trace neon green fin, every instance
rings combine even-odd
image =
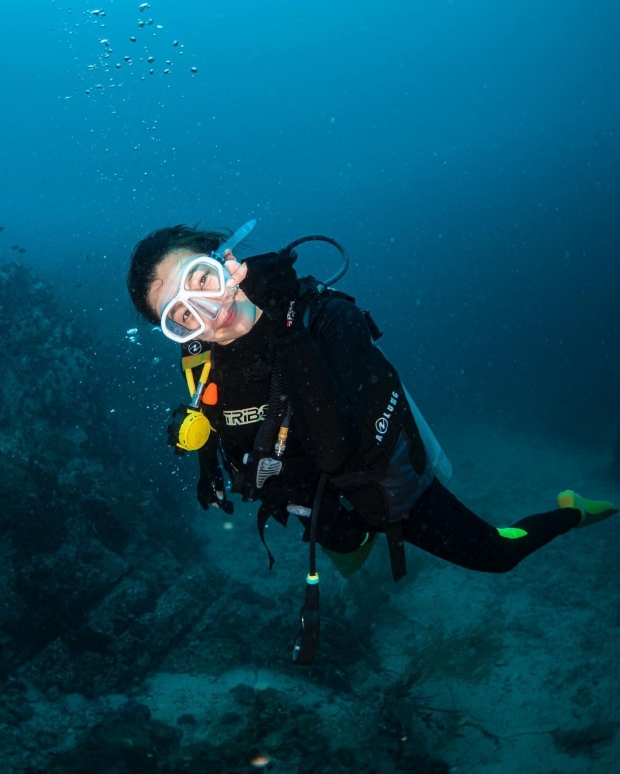
[[[599,501],[589,500],[583,497],[571,490],[565,490],[558,495],[557,500],[559,508],[573,508],[581,511],[581,521],[576,527],[584,527],[604,520],[618,512],[618,508],[612,503],[607,501]]]
[[[519,528],[513,527],[509,527],[505,528],[496,528],[501,537],[509,539],[517,539],[526,536],[528,533],[524,530]]]
[[[348,553],[338,553],[323,548],[323,551],[330,559],[344,578],[349,578],[359,570],[368,558],[376,540],[376,534],[368,533],[365,540],[360,547],[353,551]]]

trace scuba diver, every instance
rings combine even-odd
[[[135,309],[180,347],[182,364],[191,400],[177,409],[168,428],[169,442],[178,454],[196,450],[199,458],[198,501],[203,508],[216,507],[232,513],[231,491],[246,501],[261,501],[256,521],[272,567],[274,559],[265,543],[264,530],[269,517],[285,525],[292,514],[304,525],[303,540],[310,544],[310,562],[300,627],[292,658],[299,664],[311,664],[319,646],[319,578],[316,566],[316,545],[320,545],[345,578],[361,567],[382,532],[386,535],[394,580],[406,575],[404,542],[462,567],[483,572],[504,573],[561,534],[596,523],[618,512],[612,503],[587,499],[568,489],[557,496],[557,508],[521,519],[511,526],[496,528],[473,513],[447,489],[452,466],[393,368],[376,344],[381,334],[369,313],[361,310],[352,298],[329,287],[345,273],[349,260],[343,247],[327,236],[302,237],[279,251],[249,257],[240,263],[232,252],[257,223],[252,220],[232,235],[179,225],[158,230],[141,240],[133,250],[126,283]],[[344,260],[341,270],[323,283],[311,277],[299,278],[294,267],[300,243],[322,240],[338,248]]]

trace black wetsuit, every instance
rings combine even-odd
[[[372,340],[366,318],[352,302],[336,297],[323,306],[313,322],[311,333],[306,329],[274,341],[269,320],[263,315],[249,333],[226,346],[213,346],[211,378],[218,386],[218,404],[207,408],[207,415],[217,432],[210,437],[219,440],[230,464],[238,471],[244,471],[243,456],[253,448],[254,439],[266,411],[274,349],[278,347],[282,360],[293,416],[281,475],[270,478],[261,491],[262,512],[285,524],[287,519],[286,506],[290,503],[311,507],[320,473],[337,474],[359,449],[361,417],[366,403]],[[528,533],[521,537],[508,539],[458,501],[436,478],[403,521],[404,540],[455,564],[478,571],[505,572],[515,567],[523,558],[579,523],[580,513],[573,509],[559,509],[523,519],[515,525]],[[373,529],[356,511],[346,511],[340,506],[336,495],[328,496],[319,515],[317,540],[326,549],[343,553],[355,550]],[[201,472],[213,480],[217,470],[216,441],[211,440],[200,452]]]

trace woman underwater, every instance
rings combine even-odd
[[[133,250],[127,280],[131,300],[138,312],[181,346],[183,366],[193,402],[180,408],[169,432],[177,449],[199,448],[198,500],[205,510],[211,505],[232,511],[225,481],[246,500],[261,500],[257,519],[262,540],[266,521],[272,516],[283,525],[293,513],[305,527],[304,540],[311,542],[311,565],[302,620],[307,629],[318,600],[318,577],[314,563],[314,543],[320,544],[346,578],[361,566],[380,532],[386,534],[395,581],[405,574],[404,541],[459,566],[478,571],[504,573],[560,534],[604,520],[618,511],[612,503],[588,500],[569,490],[558,494],[556,509],[523,518],[508,528],[496,528],[475,515],[448,490],[449,466],[392,366],[374,343],[380,334],[369,315],[361,311],[351,298],[309,278],[300,281],[294,269],[296,243],[281,251],[254,256],[238,263],[230,249],[253,227],[253,221],[231,237],[181,225],[160,229],[140,241]],[[318,610],[316,628],[308,643],[298,639],[295,658],[310,664],[318,645]]]

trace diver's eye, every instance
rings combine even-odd
[[[169,313],[169,317],[177,323],[185,325],[185,323],[191,318],[191,313],[186,306],[181,304],[177,304],[173,310]]]
[[[218,278],[216,274],[212,270],[208,270],[201,274],[199,282],[200,290],[205,291],[213,290],[217,290],[219,285]]]

